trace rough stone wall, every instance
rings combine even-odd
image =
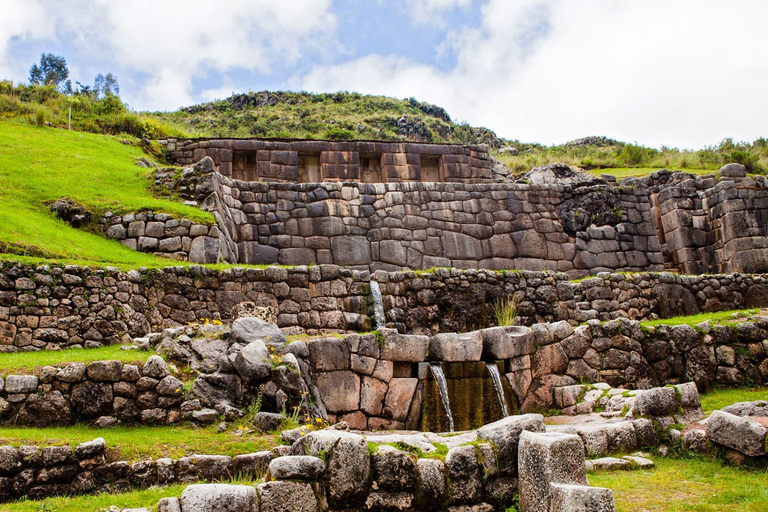
[[[373,329],[373,308],[369,282],[372,278],[380,282],[388,325],[406,333],[464,332],[493,324],[492,304],[499,298],[515,294],[520,298],[518,314],[521,325],[566,320],[576,325],[590,319],[608,320],[620,317],[644,319],[768,305],[768,279],[757,275],[682,276],[669,273],[605,274],[572,284],[565,273],[442,269],[424,273],[356,271],[329,265],[287,268],[278,267],[216,270],[198,266],[120,271],[113,269],[95,270],[74,265],[58,267],[24,265],[12,262],[0,262],[0,351],[52,349],[127,342],[158,327],[172,327],[203,319],[227,319],[235,305],[246,300],[278,310],[278,325],[289,332],[366,331]]]
[[[352,268],[372,270],[424,269],[434,267],[544,270],[565,271],[578,277],[603,271],[663,270],[663,260],[647,190],[642,186],[622,188],[605,182],[566,185],[430,183],[369,184],[349,183],[310,184],[243,182],[212,172],[196,181],[194,199],[214,215],[221,230],[227,235],[227,251],[236,262],[256,264],[335,264]],[[580,207],[585,204],[594,205],[587,210]]]
[[[768,268],[768,191],[764,177],[741,177],[721,176],[719,181],[713,176],[681,178],[660,188],[653,199],[657,204],[665,243],[663,249],[668,261],[682,272],[692,274],[712,272],[765,272]]]
[[[596,319],[574,329],[564,322],[533,325],[535,345],[527,354],[510,363],[511,373],[506,374],[524,411],[545,410],[557,404],[554,394],[555,388],[583,382],[606,382],[612,386],[630,389],[641,389],[693,381],[701,391],[715,384],[728,385],[759,384],[768,381],[768,317],[760,316],[753,321],[730,325],[710,325],[706,323],[693,327],[687,325],[647,327],[643,329],[639,322],[625,319],[613,320],[602,324]]]
[[[71,425],[78,421],[92,421],[104,416],[113,416],[121,421],[155,424],[175,423],[183,419],[190,419],[193,411],[189,406],[184,407],[184,384],[172,375],[164,361],[158,356],[153,356],[145,364],[137,365],[124,363],[116,360],[96,361],[89,363],[72,363],[58,367],[46,366],[39,369],[36,375],[10,375],[0,381],[0,418],[4,421],[10,420],[17,424],[34,427]]]
[[[361,155],[375,155],[382,174],[383,181],[394,182],[422,181],[422,156],[439,157],[443,182],[476,182],[491,181],[493,164],[486,145],[429,144],[402,142],[349,141],[326,141],[314,140],[292,141],[242,139],[200,140],[183,140],[169,139],[159,141],[168,151],[168,158],[174,165],[189,165],[208,157],[212,159],[221,175],[244,178],[233,173],[233,159],[238,151],[253,155],[253,171],[250,175],[250,181],[295,182],[299,180],[299,159],[302,154],[318,155],[319,159],[322,181],[361,181]]]
[[[269,463],[275,456],[269,451],[238,455],[234,457],[219,455],[194,455],[177,459],[164,458],[134,462],[106,462],[106,444],[102,438],[97,439],[74,446],[34,446],[26,445],[18,447],[7,445],[0,447],[0,501],[6,502],[26,496],[31,500],[63,495],[94,494],[102,492],[125,492],[132,488],[144,488],[155,485],[227,480],[238,474],[246,478],[261,478],[266,472]]]
[[[197,263],[217,263],[219,259],[219,243],[220,233],[218,227],[193,222],[187,219],[177,219],[168,214],[149,211],[144,211],[120,216],[108,214],[99,220],[99,228],[109,238],[117,240],[130,249]]]

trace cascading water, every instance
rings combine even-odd
[[[453,416],[451,410],[446,379],[440,364],[430,364],[430,369],[437,385],[442,405],[448,418],[450,433],[455,431]]]
[[[485,362],[486,366],[491,376],[498,399],[505,418],[510,415],[506,400],[504,391],[500,375],[497,364],[494,362]]]
[[[378,281],[372,280],[370,282],[371,295],[373,299],[374,307],[374,317],[376,325],[375,326],[377,330],[386,327],[386,320],[381,292]]]

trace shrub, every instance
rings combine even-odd
[[[735,149],[723,155],[723,163],[728,163],[733,162],[743,164],[746,168],[747,172],[754,173],[762,171],[762,169],[759,163],[759,155],[751,153],[748,151]]]
[[[333,128],[326,131],[324,135],[324,139],[335,140],[351,140],[355,139],[355,135],[352,131],[344,129],[338,128]]]
[[[510,296],[508,297],[498,299],[493,305],[493,309],[496,320],[497,326],[510,326],[515,325],[518,306],[518,299],[514,296]]]

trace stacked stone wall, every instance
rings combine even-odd
[[[371,184],[350,183],[328,183],[310,184],[243,182],[212,172],[196,181],[194,198],[213,214],[226,237],[226,251],[231,261],[256,264],[336,264],[351,268],[373,270],[424,269],[435,267],[544,270],[569,272],[574,277],[605,271],[663,270],[663,259],[646,188],[641,186],[625,188],[602,182],[585,185],[567,185],[428,183]],[[580,203],[594,204],[593,212],[579,210]]]
[[[0,380],[0,418],[22,425],[35,427],[71,425],[78,421],[88,422],[103,417],[112,416],[122,421],[152,424],[176,423],[182,419],[190,419],[193,408],[183,407],[185,390],[182,382],[171,374],[165,362],[158,356],[153,356],[144,364],[129,364],[116,360],[95,361],[87,364],[78,362],[55,366],[47,366],[37,369],[37,374],[9,375]]]
[[[120,216],[109,213],[99,220],[99,228],[108,238],[116,240],[130,249],[150,253],[183,261],[189,261],[197,263],[217,263],[219,258],[219,243],[220,233],[218,227],[193,222],[188,219],[178,219],[168,214],[149,211],[127,214]],[[210,247],[215,247],[215,251],[211,251]]]
[[[515,295],[519,298],[518,321],[524,325],[565,320],[575,325],[591,319],[607,320],[624,317],[640,320],[748,307],[768,306],[768,279],[758,275],[681,276],[669,273],[607,274],[572,283],[564,273],[442,269],[431,272],[362,272],[333,266],[212,269],[196,266],[124,271],[73,266],[33,266],[4,261],[0,265],[0,351],[55,349],[67,347],[90,347],[129,341],[159,327],[173,327],[204,319],[227,319],[235,305],[247,301],[278,310],[277,324],[288,332],[368,331],[374,328],[370,279],[380,282],[387,325],[403,332],[431,334],[439,332],[462,332],[494,325],[493,305],[499,298]]]

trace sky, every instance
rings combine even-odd
[[[119,79],[122,99],[135,110],[169,110],[242,92],[266,90],[353,91],[426,101],[444,107],[455,121],[490,128],[502,137],[552,145],[594,134],[646,145],[698,149],[730,137],[740,142],[768,136],[768,32],[768,0],[367,0],[0,0],[0,78],[26,83],[30,67],[45,51],[66,57],[72,80],[92,85],[95,74],[113,72]]]

